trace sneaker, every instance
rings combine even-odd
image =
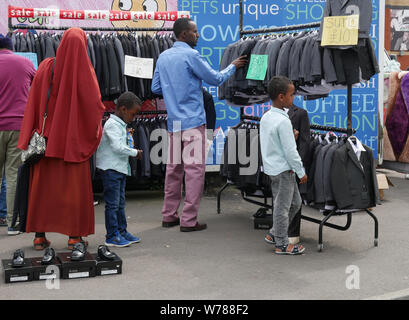
[[[106,238],[105,245],[109,246],[120,247],[126,247],[130,245],[131,243],[131,242],[127,240],[119,234],[117,234],[117,235],[109,239],[107,239]]]
[[[18,225],[14,227],[8,227],[8,235],[17,235],[21,233],[21,231],[19,231],[19,225]]]
[[[132,243],[136,243],[140,242],[140,238],[137,237],[126,231],[121,234],[124,239],[128,241],[132,244]]]
[[[7,219],[5,218],[0,218],[0,227],[3,226],[8,226]]]

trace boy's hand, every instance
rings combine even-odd
[[[137,149],[138,153],[136,157],[137,159],[141,160],[142,158],[142,153],[143,151],[138,149],[138,151]]]
[[[299,135],[299,131],[298,131],[295,129],[293,129],[293,133],[294,133],[295,140],[297,140]]]
[[[307,178],[308,180],[307,175],[304,175],[300,180],[301,181],[298,183],[303,184],[307,183]]]

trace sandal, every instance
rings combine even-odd
[[[298,255],[302,254],[305,250],[305,249],[302,245],[298,245],[288,244],[288,245],[280,247],[276,247],[275,252],[275,254],[282,255]]]
[[[50,241],[48,240],[44,237],[35,237],[33,242],[35,251],[36,250],[43,250],[48,247],[50,246]]]
[[[88,241],[83,240],[82,237],[69,237],[68,244],[68,248],[69,250],[73,250],[73,248],[76,243],[83,243],[86,248],[88,245]]]
[[[266,243],[267,242],[268,244],[272,244],[275,245],[275,239],[272,233],[271,232],[267,233],[267,234],[264,239]]]

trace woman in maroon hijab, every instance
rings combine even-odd
[[[18,145],[20,149],[25,150],[34,131],[41,132],[43,119],[54,59],[55,64],[50,97],[48,105],[44,132],[47,142],[45,157],[31,167],[26,228],[26,232],[35,232],[34,249],[41,250],[51,245],[45,236],[45,232],[56,232],[69,236],[68,247],[72,248],[75,243],[83,241],[81,237],[94,233],[94,211],[89,159],[98,147],[102,133],[101,120],[105,109],[101,101],[100,91],[95,73],[87,54],[87,40],[83,29],[71,28],[64,33],[55,58],[47,58],[40,64],[31,87],[21,129]]]

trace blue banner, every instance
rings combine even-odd
[[[34,67],[36,71],[38,67],[37,55],[36,53],[26,52],[13,52],[16,54],[24,57],[32,61]]]
[[[239,4],[237,0],[178,0],[178,10],[185,10],[190,11],[192,18],[197,24],[200,38],[196,49],[206,58],[213,68],[219,69],[219,64],[225,47],[239,39]],[[243,25],[245,30],[300,24],[321,21],[326,0],[277,0],[273,2],[265,0],[243,0]],[[356,136],[365,144],[373,149],[375,158],[377,153],[378,109],[378,76],[376,75],[367,82],[362,83],[353,89],[352,104],[353,117],[352,122],[353,128],[357,130]],[[309,101],[304,101],[302,96],[295,97],[294,104],[307,110],[312,124],[340,127],[347,127],[347,90],[333,90],[328,98]],[[217,99],[217,88],[203,84],[214,97],[217,116],[216,127],[220,127],[225,131],[240,121],[240,108],[229,106]],[[379,0],[373,0],[372,28],[370,34],[377,55],[378,57],[379,31]],[[248,106],[243,109],[247,115],[262,116],[263,112],[270,106],[270,102],[260,105]],[[219,157],[221,150],[214,150],[213,163],[218,163]]]

